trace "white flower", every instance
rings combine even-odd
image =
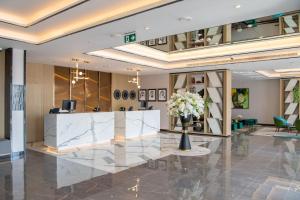
[[[183,116],[192,115],[198,118],[200,117],[200,115],[204,113],[204,100],[200,96],[199,94],[195,94],[188,92],[179,92],[173,94],[168,102],[167,101],[168,108],[170,115],[175,116]]]

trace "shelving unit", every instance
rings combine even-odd
[[[299,33],[300,31],[300,14],[296,13],[298,14],[293,14],[280,17],[279,21],[280,35],[284,35],[288,34]]]
[[[209,97],[212,99],[213,103],[210,104],[208,110],[198,119],[194,118],[190,123],[189,132],[197,134],[207,134],[214,135],[227,136],[231,134],[231,75],[230,71],[226,70],[220,70],[218,71],[201,71],[185,73],[170,74],[170,96],[174,93],[180,91],[188,91],[193,93],[197,93],[202,96],[204,100]],[[170,130],[175,131],[181,131],[181,124],[178,118],[170,117]]]
[[[281,79],[280,82],[280,115],[284,117],[289,123],[294,124],[297,118],[298,119],[299,118],[300,108],[299,103],[295,103],[293,100],[293,92],[294,88],[299,87],[300,89],[300,85],[299,83],[300,79],[294,78],[290,79]]]

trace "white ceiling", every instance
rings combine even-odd
[[[280,0],[197,0],[185,0],[125,18],[74,34],[39,45],[30,44],[6,39],[0,39],[0,47],[4,48],[13,47],[27,50],[28,62],[58,65],[65,66],[72,66],[71,58],[75,57],[84,60],[91,61],[86,68],[98,70],[123,73],[128,73],[125,68],[132,67],[132,64],[85,55],[84,53],[123,45],[123,37],[113,36],[117,34],[122,34],[136,30],[138,42],[140,41],[183,32],[235,22],[271,15],[278,13],[300,9],[300,0]],[[54,28],[60,29],[66,22],[71,22],[87,16],[92,12],[113,7],[117,8],[127,2],[133,2],[133,0],[114,0],[110,1],[104,0],[91,0],[41,22],[39,24],[26,28],[0,22],[0,30],[7,30],[20,32],[28,34],[40,34],[51,30]],[[219,68],[231,68],[244,70],[247,69],[251,71],[255,68],[271,68],[275,66],[291,68],[288,60],[276,60],[272,61],[265,61],[257,63],[247,63],[196,68],[196,70]],[[7,9],[21,9],[20,1],[5,0],[0,2],[0,10]],[[168,73],[173,71],[159,70],[154,68],[139,66],[143,69],[142,74]],[[38,0],[26,0],[26,9],[30,9],[29,5],[36,7],[41,5],[35,4]],[[187,16],[192,17],[192,21],[179,21],[178,18]],[[239,10],[234,7],[239,4],[242,6]],[[299,63],[300,59],[289,59]],[[175,71],[184,71],[188,69],[178,69]],[[145,30],[146,26],[152,28],[149,30]]]

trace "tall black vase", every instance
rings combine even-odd
[[[182,134],[179,146],[180,151],[181,150],[191,150],[191,146],[188,133],[188,126],[191,119],[191,115],[186,116],[188,117],[182,116],[180,116],[180,118],[182,126]]]

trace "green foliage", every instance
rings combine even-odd
[[[208,96],[207,96],[204,101],[204,106],[205,110],[208,110],[210,104],[213,103],[212,99]]]
[[[300,103],[300,92],[299,87],[295,87],[293,90],[293,102],[296,103]]]

